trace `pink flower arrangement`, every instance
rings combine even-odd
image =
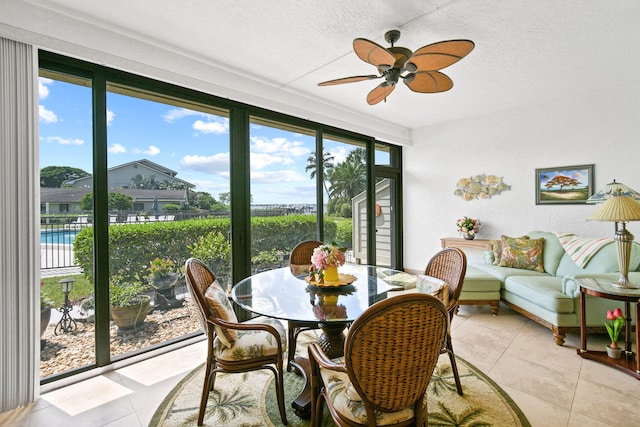
[[[474,235],[478,232],[480,225],[480,220],[471,218],[464,216],[466,217],[461,218],[456,221],[456,226],[459,233],[465,234]]]
[[[313,310],[316,317],[320,320],[342,319],[346,319],[347,315],[346,306],[341,304],[333,305],[322,304],[324,305],[314,305]]]
[[[314,249],[311,259],[311,263],[318,269],[325,269],[332,266],[337,267],[342,266],[345,262],[345,255],[344,253],[345,249],[332,244],[333,245],[322,245]]]
[[[604,323],[611,340],[610,348],[618,348],[617,343],[618,337],[623,325],[624,325],[625,321],[621,308],[615,308],[617,309],[607,311],[607,318],[611,323]]]

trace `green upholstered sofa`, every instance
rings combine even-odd
[[[552,232],[532,231],[525,234],[532,239],[544,238],[542,253],[544,272],[493,265],[493,252],[486,252],[484,263],[470,266],[463,287],[460,304],[464,304],[465,288],[470,284],[466,297],[473,301],[475,293],[474,281],[486,288],[496,278],[500,285],[500,299],[516,311],[552,330],[553,336],[557,345],[563,345],[566,333],[580,333],[580,312],[579,289],[575,279],[585,277],[598,277],[616,281],[619,275],[618,268],[616,244],[612,242],[601,248],[589,261],[584,268],[578,266],[566,252],[556,235]],[[586,305],[586,323],[589,332],[605,332],[606,310],[624,306],[622,302],[587,296]],[[640,245],[634,241],[631,253],[629,278],[634,283],[640,283]],[[486,300],[491,298],[476,298]]]

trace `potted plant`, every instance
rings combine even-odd
[[[177,307],[182,305],[183,300],[176,299],[175,292],[176,284],[181,275],[177,272],[176,263],[172,260],[168,258],[164,258],[156,257],[147,269],[147,278],[148,282],[155,292],[154,302],[154,306],[162,307],[166,308],[171,307]]]
[[[626,323],[621,308],[615,308],[617,309],[607,311],[607,318],[609,322],[604,323],[612,343],[606,346],[608,356],[614,358],[618,359],[621,357],[622,349],[617,344],[618,337],[623,325]]]
[[[149,308],[150,302],[150,296],[143,293],[147,290],[147,286],[139,283],[124,284],[120,282],[116,282],[110,286],[110,314],[115,324],[121,329],[130,329],[137,328],[143,324]]]
[[[469,240],[473,240],[478,232],[480,225],[480,221],[477,219],[475,219],[464,216],[464,217],[457,220],[456,223],[457,231],[462,234],[465,239]]]
[[[41,291],[40,300],[41,312],[40,337],[41,339],[49,323],[51,315],[51,308],[53,303],[44,296],[42,292],[42,288],[44,284],[43,279],[40,282]]]
[[[173,289],[180,275],[176,271],[176,266],[175,262],[168,258],[164,258],[156,257],[147,269],[149,282],[154,289],[159,290],[164,290]]]

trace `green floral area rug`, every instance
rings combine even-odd
[[[448,356],[444,354],[440,358],[428,388],[428,424],[435,426],[531,426],[524,414],[507,394],[488,377],[472,365],[461,358],[456,358],[464,395],[458,396]],[[241,374],[218,374],[214,390],[210,394],[204,421],[205,426],[243,426],[247,427],[282,426],[276,401],[273,373],[265,370]],[[167,396],[156,411],[149,426],[177,427],[186,426],[196,426],[204,375],[204,364],[187,375]],[[294,427],[310,426],[310,422],[296,416],[290,404],[304,387],[303,378],[293,373],[285,372],[285,396],[288,425]],[[335,426],[325,407],[323,426]],[[306,350],[300,341],[297,350]]]

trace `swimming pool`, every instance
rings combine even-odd
[[[41,230],[41,244],[72,244],[77,234],[81,230],[72,230],[57,229],[53,230]]]

